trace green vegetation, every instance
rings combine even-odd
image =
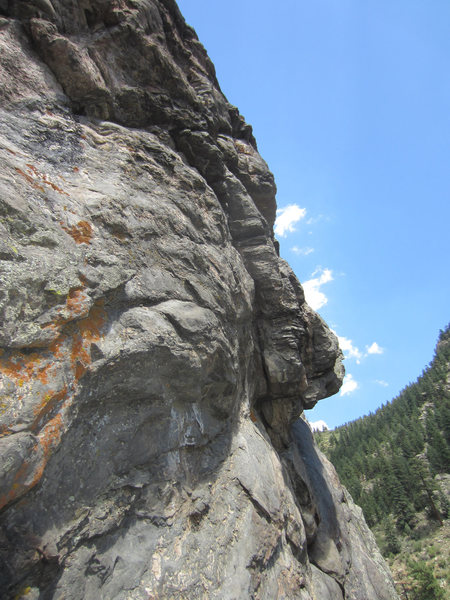
[[[450,551],[449,526],[450,458],[450,325],[440,333],[434,358],[415,383],[409,385],[392,401],[371,414],[334,430],[315,434],[319,446],[335,466],[341,480],[364,511],[367,522],[373,530],[382,551],[389,561],[399,585],[398,591],[402,597],[417,600],[446,598],[445,582],[449,579],[448,563]]]
[[[439,585],[434,575],[432,567],[423,561],[410,564],[410,574],[415,584],[408,597],[412,600],[440,600],[445,598],[443,589]]]

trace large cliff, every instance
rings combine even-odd
[[[0,377],[0,593],[4,598],[55,599],[242,599],[363,600],[396,598],[391,579],[361,514],[339,482],[331,465],[318,453],[301,412],[339,389],[343,374],[337,341],[320,317],[306,305],[302,288],[288,265],[279,258],[272,228],[276,211],[274,178],[259,155],[251,128],[221,93],[210,59],[172,0],[0,0]]]

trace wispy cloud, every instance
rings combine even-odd
[[[340,347],[344,353],[345,358],[352,358],[356,359],[357,364],[359,364],[363,355],[359,348],[353,344],[352,340],[342,336],[337,335],[334,331],[338,338]]]
[[[383,387],[388,387],[389,385],[389,383],[383,380],[375,380],[375,384],[376,383],[379,385]]]
[[[285,207],[278,209],[274,229],[276,236],[285,237],[289,231],[294,233],[295,229],[294,225],[306,216],[306,209],[302,208],[295,204],[292,204]]]
[[[328,302],[328,298],[326,296],[320,289],[321,286],[333,280],[332,270],[319,268],[314,271],[311,279],[306,281],[302,284],[307,302],[314,310],[318,310]]]
[[[342,396],[353,393],[359,386],[357,382],[353,377],[351,374],[346,374],[343,381],[343,384],[340,391],[340,395]]]
[[[324,420],[317,420],[319,421],[310,422],[309,424],[313,432],[318,431],[330,430],[327,424]]]
[[[291,249],[291,251],[298,255],[301,255],[306,256],[314,252],[314,248],[308,247],[301,248],[297,246],[293,246]]]
[[[324,215],[320,214],[319,215],[315,217],[311,217],[305,222],[309,225],[315,224],[316,223],[320,221],[324,218]]]
[[[366,352],[363,353],[353,342],[352,340],[343,336],[339,336],[336,331],[333,331],[338,338],[340,347],[344,354],[345,359],[355,359],[357,364],[360,364],[361,360],[366,357],[370,355],[377,354],[383,354],[384,349],[379,346],[375,341],[370,346],[366,345]]]
[[[368,354],[383,354],[384,350],[384,349],[379,346],[376,342],[373,342],[370,346],[366,346],[367,355]]]

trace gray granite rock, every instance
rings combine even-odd
[[[275,598],[375,600],[395,597],[389,576],[360,514],[313,445],[299,417],[303,410],[338,390],[343,377],[340,349],[328,326],[306,305],[302,289],[289,266],[279,258],[272,228],[276,211],[274,179],[258,152],[251,128],[222,95],[208,56],[172,0],[4,0],[0,2],[0,352],[0,588],[2,597],[52,599]]]

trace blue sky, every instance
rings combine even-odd
[[[346,356],[347,379],[340,394],[320,402],[307,416],[310,421],[324,420],[331,428],[375,410],[416,378],[431,359],[438,333],[450,320],[449,234],[450,212],[450,4],[447,0],[283,0],[275,4],[272,0],[178,0],[178,4],[188,23],[194,27],[215,65],[222,91],[253,126],[259,150],[274,174],[278,189],[277,236],[281,244],[281,252],[305,287],[310,302],[340,337]]]

